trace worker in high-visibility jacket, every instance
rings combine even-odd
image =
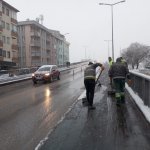
[[[108,57],[109,66],[111,67],[113,63],[113,61],[111,57]]]
[[[113,63],[112,57],[108,57],[109,69],[111,67],[114,62]],[[110,76],[110,85],[112,85],[112,78]]]
[[[109,78],[110,76],[113,80],[113,84],[115,89],[115,93],[116,103],[119,107],[121,103],[125,103],[125,95],[124,91],[125,87],[125,83],[126,77],[129,81],[130,79],[130,77],[128,68],[121,62],[121,58],[117,58],[116,61],[116,63],[115,63],[110,67],[109,72]]]
[[[89,62],[89,63],[85,70],[84,71],[84,83],[86,90],[86,97],[89,105],[88,108],[91,109],[95,109],[94,105],[93,107],[94,92],[95,88],[96,74],[96,69],[98,66],[101,67],[101,71],[105,70],[104,69],[103,65],[101,63],[97,63]]]

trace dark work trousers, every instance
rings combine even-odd
[[[123,78],[115,78],[117,79],[113,79],[113,81],[116,92],[115,96],[118,101],[124,99],[125,97],[124,88],[125,90],[125,79]]]
[[[94,95],[95,85],[95,80],[93,79],[86,79],[85,78],[84,83],[86,90],[86,97],[89,104],[91,107],[93,104]]]

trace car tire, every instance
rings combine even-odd
[[[34,79],[33,84],[37,84],[37,80],[36,82]]]
[[[46,84],[48,82],[45,80],[43,80],[43,83]]]
[[[50,78],[50,83],[53,82],[53,79],[51,75]]]
[[[59,81],[60,79],[60,73],[57,78]]]

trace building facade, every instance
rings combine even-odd
[[[13,67],[14,66],[18,66],[19,62],[18,61],[18,50],[17,37],[18,39],[17,30],[17,12],[19,12],[18,10],[4,1],[0,0],[0,70],[3,69],[9,69]]]
[[[67,42],[64,35],[60,34],[60,33],[59,31],[51,30],[51,31],[55,37],[56,41],[57,56],[57,65],[60,66],[66,65],[67,62],[69,62],[69,44],[70,46],[69,42]]]
[[[67,42],[66,41],[64,37],[62,38],[60,33],[57,31],[51,30],[47,28],[38,22],[36,21],[30,20],[32,21],[28,20],[27,21],[19,22],[18,25],[18,34],[19,54],[19,66],[20,68],[29,67],[35,67],[47,64],[54,64],[59,66],[60,64],[63,65],[64,61],[63,57],[67,59],[69,62],[69,43]],[[63,53],[60,55],[62,55],[60,58],[59,56],[62,50],[63,52],[64,43],[68,43],[64,45],[68,52],[64,53],[68,56],[63,56]],[[61,58],[63,59],[58,59]]]

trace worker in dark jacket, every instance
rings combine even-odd
[[[116,60],[116,64],[115,62],[111,67],[109,71],[109,78],[110,76],[113,80],[113,82],[115,89],[116,92],[115,95],[117,102],[115,103],[119,106],[120,104],[125,102],[125,95],[124,91],[125,87],[125,81],[127,77],[130,81],[129,71],[127,67],[121,62],[121,58],[117,58]]]
[[[121,63],[125,65],[127,68],[128,66],[128,65],[126,61],[123,57],[120,57],[121,61]]]
[[[95,109],[94,105],[93,107],[94,92],[95,88],[96,72],[96,68],[99,66],[101,67],[101,71],[105,70],[104,69],[103,65],[99,63],[92,64],[94,63],[90,62],[89,61],[88,67],[85,69],[84,74],[84,83],[86,90],[86,97],[89,104],[89,109]]]

